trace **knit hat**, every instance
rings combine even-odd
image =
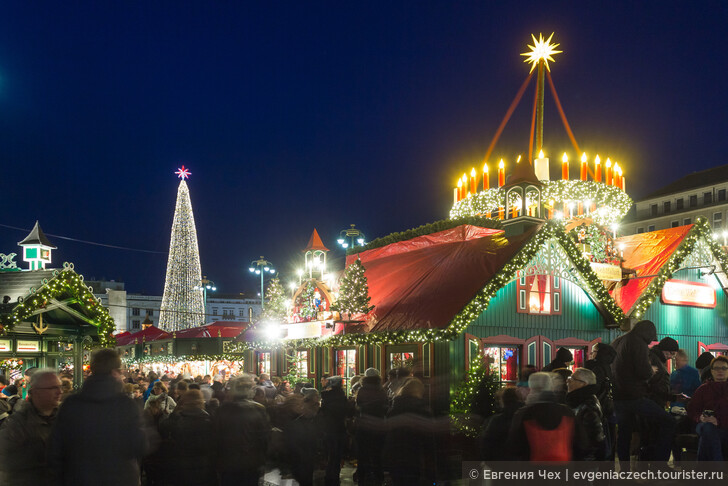
[[[341,386],[342,382],[342,377],[337,375],[328,378],[328,384],[333,387],[336,386]]]
[[[678,352],[679,348],[678,342],[674,339],[670,337],[666,337],[659,341],[658,348],[663,351],[674,352]]]
[[[314,395],[318,395],[318,392],[316,388],[308,388],[306,387],[301,389],[301,394],[305,397]]]
[[[371,367],[367,369],[366,368],[364,375],[366,377],[378,377],[380,376],[380,372],[375,368]]]

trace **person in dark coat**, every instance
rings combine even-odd
[[[501,411],[491,416],[485,424],[481,437],[481,458],[486,461],[505,461],[510,459],[505,448],[503,446],[503,438],[508,436],[514,414],[524,405],[517,388],[511,387],[500,390],[498,399]]]
[[[0,433],[0,484],[23,486],[32,486],[48,484],[50,480],[50,473],[46,457],[46,451],[53,423],[62,398],[61,382],[57,374],[49,370],[39,370],[31,376],[28,395],[28,399],[19,402],[15,409],[3,423]]]
[[[566,368],[573,360],[573,355],[569,349],[563,347],[558,349],[555,358],[547,365],[543,367],[542,372],[550,372],[562,368]]]
[[[251,376],[243,376],[232,381],[228,395],[230,399],[222,404],[216,414],[213,425],[216,448],[215,454],[221,486],[257,485],[263,474],[271,431],[268,415],[264,406],[252,400],[254,393],[254,382]]]
[[[566,404],[571,408],[575,415],[574,460],[604,460],[606,450],[604,446],[605,439],[601,406],[595,394],[598,390],[595,373],[585,368],[577,368],[567,382],[568,392],[566,398]]]
[[[211,418],[205,410],[204,396],[200,390],[187,390],[180,398],[180,405],[173,414],[160,422],[159,429],[164,446],[168,449],[164,455],[166,464],[166,468],[171,484],[178,486],[217,486],[217,478],[214,466],[214,438]]]
[[[710,365],[715,356],[711,353],[709,351],[705,351],[698,357],[695,363],[696,368],[700,371],[700,378],[702,383],[712,380],[712,377]]]
[[[314,387],[303,387],[300,405],[299,416],[285,426],[283,430],[284,443],[287,449],[286,455],[291,473],[300,486],[313,486],[314,471],[319,457],[321,437],[321,429],[319,425],[320,395]]]
[[[616,417],[613,398],[613,384],[614,380],[612,372],[612,364],[616,356],[616,352],[612,346],[606,343],[599,342],[594,345],[592,353],[592,359],[585,362],[585,367],[593,372],[595,376],[597,389],[595,393],[599,401],[603,417],[605,440],[605,460],[614,460],[614,455],[616,443]]]
[[[388,400],[387,393],[382,386],[380,372],[374,368],[368,368],[360,381],[361,385],[357,393],[355,402],[357,414],[355,433],[355,440],[358,457],[357,469],[358,475],[359,485],[379,484],[383,482],[382,458],[381,445],[384,439],[383,423],[388,407]]]
[[[60,407],[51,436],[49,460],[57,484],[67,486],[138,486],[140,475],[140,461],[148,449],[148,432],[142,427],[141,412],[132,399],[122,392],[121,360],[114,349],[104,348],[92,353],[90,363],[91,376],[84,382],[81,391],[68,397]]]
[[[327,456],[327,462],[325,480],[325,485],[340,485],[341,462],[346,445],[346,428],[345,423],[349,409],[349,403],[342,387],[342,378],[338,376],[328,377],[326,388],[321,394],[321,407],[320,411],[321,423],[324,433],[324,446]]]
[[[666,364],[668,359],[673,359],[679,348],[677,341],[669,337],[665,337],[656,345],[650,349],[650,362],[654,372],[653,376],[648,380],[648,397],[664,408],[670,400],[671,396],[670,376]]]
[[[618,425],[617,452],[620,462],[629,464],[630,456],[630,442],[639,418],[656,432],[644,454],[645,459],[655,461],[667,462],[670,456],[672,442],[676,426],[674,419],[662,408],[648,398],[648,383],[654,373],[649,358],[648,344],[657,340],[655,324],[650,321],[644,320],[635,324],[632,330],[617,338],[612,344],[617,354],[613,366],[613,372],[615,380],[614,399]]]
[[[387,466],[394,485],[430,485],[434,483],[435,476],[434,469],[436,462],[435,444],[433,431],[432,412],[424,398],[425,387],[419,379],[412,377],[403,378],[387,416],[388,429],[385,441],[383,463]]]
[[[517,411],[514,415],[505,445],[511,460],[535,461],[540,462],[562,462],[572,460],[573,456],[573,443],[575,424],[575,416],[571,409],[564,405],[556,402],[554,390],[555,386],[561,386],[561,377],[549,372],[536,372],[529,377],[529,384],[530,392],[526,400],[526,405]]]

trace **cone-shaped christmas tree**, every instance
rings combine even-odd
[[[266,291],[266,303],[260,319],[277,322],[283,322],[287,316],[288,308],[287,310],[285,291],[278,278],[273,278],[270,282]]]
[[[347,315],[350,320],[356,314],[367,314],[375,308],[369,304],[371,299],[368,293],[368,285],[364,267],[360,259],[358,259],[347,267],[343,276],[340,281],[339,296],[338,300],[332,305],[332,309]]]
[[[160,313],[159,328],[169,332],[204,325],[203,294],[199,287],[201,283],[201,269],[195,223],[188,189],[185,179],[190,174],[183,166],[177,173],[182,179],[179,185],[171,236],[170,246],[164,291]]]

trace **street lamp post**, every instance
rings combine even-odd
[[[249,268],[250,272],[260,276],[261,290],[260,294],[261,296],[261,311],[264,307],[264,276],[266,272],[271,274],[275,274],[276,270],[273,268],[273,264],[262,256],[257,260],[251,262],[251,266]]]
[[[195,286],[194,290],[203,290],[203,314],[206,320],[207,313],[206,315],[207,301],[207,291],[216,291],[216,287],[214,282],[210,280],[204,275],[200,282],[200,284]]]
[[[346,240],[346,238],[350,238],[351,242],[351,248],[355,247],[357,244],[361,246],[365,246],[365,237],[364,233],[360,230],[356,228],[354,224],[350,224],[350,228],[346,229],[340,231],[339,239],[336,241],[346,250],[350,245]]]

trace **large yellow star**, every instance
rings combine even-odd
[[[530,71],[531,73],[541,60],[543,60],[547,69],[549,69],[548,61],[555,62],[552,56],[553,54],[563,53],[554,49],[560,45],[559,43],[551,44],[550,42],[554,34],[552,33],[548,39],[544,41],[543,35],[540,33],[538,41],[532,33],[532,37],[534,44],[527,46],[532,50],[529,52],[520,54],[528,57],[523,62],[529,62],[533,64]]]

